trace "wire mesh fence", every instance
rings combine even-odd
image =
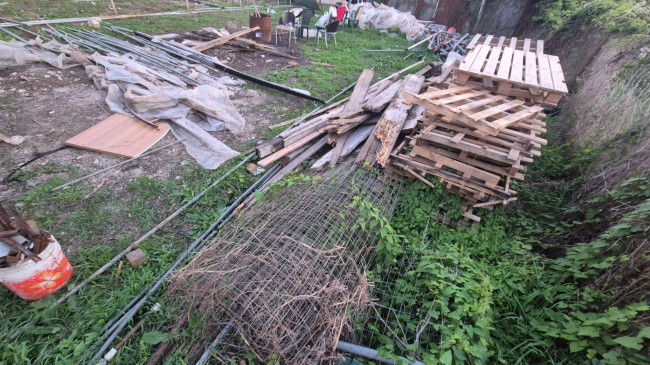
[[[188,312],[203,324],[202,339],[210,341],[224,328],[233,328],[218,347],[219,361],[241,359],[242,353],[251,353],[263,362],[276,361],[289,364],[316,363],[335,358],[334,348],[340,335],[350,330],[348,323],[351,314],[363,310],[369,303],[369,283],[365,276],[366,265],[372,260],[377,233],[360,224],[362,217],[360,205],[352,203],[357,199],[362,199],[376,207],[382,216],[391,217],[399,195],[400,185],[360,168],[341,168],[327,178],[303,178],[287,183],[288,187],[273,190],[252,208],[237,219],[214,240],[198,253],[194,260],[178,273],[169,285],[168,300],[173,301],[177,318]]]

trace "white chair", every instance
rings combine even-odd
[[[319,40],[322,33],[325,41],[326,48],[328,48],[328,39],[331,35],[334,38],[335,46],[337,46],[336,33],[338,29],[339,21],[335,21],[330,23],[324,28],[318,28],[317,31],[317,47],[319,44]]]
[[[295,36],[295,30],[294,26],[295,22],[295,15],[291,12],[284,12],[280,18],[279,24],[276,27],[275,32],[275,36],[276,46],[278,43],[278,35],[288,33],[288,45],[290,48],[291,44],[292,35]]]

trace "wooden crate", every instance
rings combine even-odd
[[[510,129],[504,133],[519,135],[526,138],[525,132],[519,132],[515,129],[510,127],[518,127],[530,132],[528,133],[531,139],[536,139],[536,134],[545,132],[545,123],[536,119],[543,109],[538,106],[527,106],[523,100],[513,100],[501,95],[494,95],[486,90],[475,90],[470,86],[458,86],[453,84],[447,89],[441,89],[434,87],[430,87],[427,92],[419,95],[407,93],[405,98],[406,102],[418,104],[424,106],[426,113],[430,115],[440,114],[450,120],[454,120],[474,129],[477,135],[495,135],[505,129]]]
[[[518,39],[517,37],[507,38],[504,36],[498,37],[491,35],[486,35],[476,34],[467,47],[467,50],[472,50],[478,45],[484,45],[501,47],[502,46],[524,51],[525,52],[532,52],[540,54],[544,54],[544,40],[540,40],[534,41],[528,38],[522,39]]]
[[[463,85],[471,81],[477,82],[489,90],[495,90],[499,94],[530,99],[535,102],[551,105],[557,105],[561,98],[568,93],[561,65],[558,57],[541,53],[527,52],[509,47],[482,45],[478,44],[470,51],[454,74],[455,83]]]

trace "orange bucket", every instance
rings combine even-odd
[[[67,283],[73,274],[73,270],[62,250],[60,245],[54,237],[50,235],[50,240],[45,250],[38,255],[41,260],[36,262],[26,258],[13,267],[0,268],[0,282],[16,294],[21,298],[29,300],[38,300],[54,292]]]

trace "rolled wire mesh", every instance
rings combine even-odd
[[[415,350],[422,353],[428,353],[436,341],[441,341],[440,333],[434,329],[430,313],[436,302],[422,292],[416,292],[418,276],[410,273],[416,271],[421,262],[422,253],[418,251],[406,251],[395,261],[389,261],[382,265],[382,270],[374,276],[368,279],[374,284],[368,291],[373,303],[362,313],[357,313],[355,331],[348,333],[345,340],[364,346],[374,348],[387,343],[394,343],[394,353],[403,356],[409,355],[414,358],[421,360]]]
[[[206,245],[186,267],[178,272],[170,284],[168,297],[181,303],[176,310],[196,316],[203,325],[202,337],[209,342],[226,326],[232,325],[231,334],[220,344],[222,357],[225,350],[232,349],[238,353],[251,352],[262,362],[276,360],[284,364],[318,363],[333,359],[335,346],[339,336],[347,330],[349,316],[368,304],[368,282],[364,274],[366,266],[373,258],[376,234],[358,224],[361,214],[358,205],[353,205],[354,197],[360,197],[379,210],[381,215],[390,219],[399,195],[399,184],[358,168],[341,168],[325,179],[303,179],[271,192],[258,203],[235,220],[212,242]]]

